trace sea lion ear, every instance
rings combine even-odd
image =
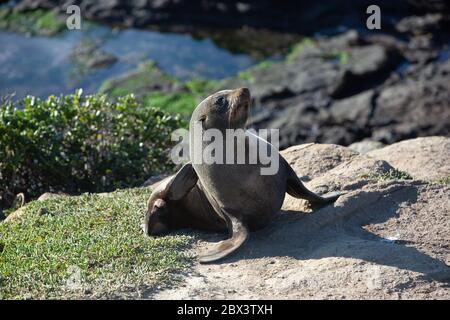
[[[179,200],[183,198],[196,184],[198,180],[198,177],[191,163],[189,162],[182,167],[173,177],[167,185],[166,190],[167,191],[166,195],[168,200]]]
[[[232,215],[228,213],[223,209],[222,212],[227,220],[227,224],[231,238],[220,242],[214,245],[214,247],[206,252],[205,254],[200,256],[199,261],[202,264],[214,262],[222,259],[228,256],[234,252],[238,249],[245,243],[249,236],[249,232],[248,229],[242,221]]]

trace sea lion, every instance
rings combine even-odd
[[[249,230],[256,230],[266,226],[281,208],[286,192],[295,197],[308,200],[313,203],[329,203],[335,201],[340,195],[339,193],[325,196],[318,195],[307,189],[287,162],[271,144],[248,131],[243,130],[245,139],[237,141],[234,151],[245,150],[245,159],[248,160],[254,144],[249,142],[256,141],[262,146],[271,150],[272,154],[279,164],[278,169],[274,174],[262,175],[261,170],[264,166],[260,158],[254,163],[235,164],[196,162],[186,164],[177,174],[164,180],[154,191],[149,200],[144,229],[147,235],[161,235],[174,228],[191,226],[213,230],[229,230],[229,239],[219,242],[209,251],[200,257],[200,263],[213,262],[222,259],[237,250],[249,238]],[[251,99],[249,90],[244,88],[233,90],[224,90],[211,95],[200,103],[193,112],[190,122],[190,159],[194,160],[200,151],[193,146],[199,144],[203,149],[207,147],[208,143],[199,138],[193,128],[200,126],[203,130],[212,129],[220,130],[224,136],[227,129],[244,129],[248,117]],[[230,151],[224,142],[224,160]]]

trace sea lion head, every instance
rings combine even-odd
[[[170,231],[169,222],[169,218],[170,212],[168,204],[166,201],[160,198],[158,198],[149,201],[148,208],[147,212],[145,216],[143,228],[146,235],[153,236],[160,236],[165,234]]]
[[[233,90],[225,90],[214,93],[205,99],[197,106],[192,115],[191,120],[191,125],[197,122],[201,122],[204,130],[212,128],[221,129],[233,129],[244,128],[249,114],[251,99],[250,91],[246,87]]]

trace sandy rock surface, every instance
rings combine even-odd
[[[450,138],[435,136],[436,137],[417,138],[396,143],[386,147],[369,152],[368,155],[375,158],[385,160],[398,169],[407,172],[415,178],[430,181],[436,180],[450,175]]]
[[[301,176],[308,178],[307,186],[318,192],[341,190],[348,192],[331,205],[319,208],[310,208],[305,201],[286,197],[283,209],[272,224],[260,231],[252,233],[250,239],[238,253],[218,264],[204,265],[196,264],[191,273],[185,275],[181,286],[165,289],[149,294],[150,299],[272,299],[450,299],[450,186],[419,180],[377,180],[376,176],[399,166],[415,177],[422,178],[426,168],[436,177],[440,173],[449,175],[444,162],[436,159],[436,155],[449,152],[448,139],[432,137],[403,142],[374,151],[378,158],[359,154],[347,148],[331,145],[310,144],[293,147],[283,152],[285,156]],[[194,250],[196,254],[212,243],[224,239],[224,235],[202,233]],[[415,153],[414,160],[418,166],[424,162],[429,166],[415,172],[412,161],[399,162],[395,159],[405,159]]]

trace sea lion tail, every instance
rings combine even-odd
[[[218,261],[230,255],[240,248],[247,240],[249,236],[249,232],[247,228],[242,221],[231,215],[227,213],[222,210],[226,218],[229,229],[231,236],[229,239],[220,242],[216,244],[204,254],[200,256],[199,261],[200,263],[204,264]]]
[[[345,192],[339,191],[336,191],[332,192],[321,195],[320,196],[322,199],[322,203],[328,203],[335,202],[341,195],[345,194]]]

